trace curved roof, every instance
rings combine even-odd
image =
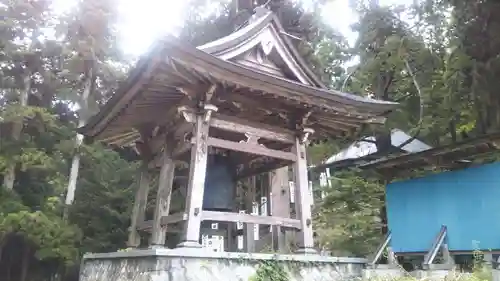
[[[300,82],[322,88],[327,88],[312,71],[297,51],[283,27],[274,13],[262,7],[258,7],[256,13],[249,24],[229,35],[198,47],[201,50],[224,60],[232,60],[242,54],[256,47],[260,47],[268,50],[275,49],[278,54],[276,60],[282,60],[284,66],[288,68]]]
[[[327,89],[305,64],[285,34],[275,15],[270,12],[260,10],[248,25],[228,36],[196,48],[180,41],[176,38],[168,37],[158,41],[147,54],[142,57],[125,82],[98,113],[89,120],[86,126],[79,129],[82,134],[99,139],[126,138],[128,143],[138,138],[137,128],[144,124],[165,124],[165,119],[173,118],[171,114],[187,97],[185,89],[207,83],[224,89],[218,92],[231,92],[220,100],[237,98],[247,105],[243,118],[254,118],[256,122],[264,122],[262,117],[277,126],[289,126],[288,122],[279,121],[277,117],[269,116],[268,111],[283,116],[303,111],[314,111],[313,115],[315,130],[319,137],[335,136],[356,129],[365,123],[372,122],[394,108],[398,104],[358,96]],[[260,110],[260,113],[250,113],[251,110]]]

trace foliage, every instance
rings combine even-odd
[[[92,96],[94,106],[103,103],[119,81],[118,77],[123,75],[123,68],[111,63],[110,58],[120,58],[112,33],[102,29],[103,21],[112,11],[102,14],[104,1],[82,1],[80,9],[65,15],[54,15],[50,7],[50,1],[23,1],[4,1],[0,2],[1,25],[0,34],[0,177],[4,184],[0,192],[0,272],[3,280],[20,280],[42,278],[38,280],[53,280],[54,276],[64,273],[65,266],[77,264],[82,252],[108,250],[118,248],[126,239],[126,227],[131,195],[122,186],[131,186],[135,180],[131,171],[135,165],[125,161],[116,153],[98,145],[86,146],[79,150],[85,160],[92,158],[93,163],[81,168],[81,172],[92,184],[81,183],[82,197],[73,207],[82,214],[67,221],[62,219],[63,198],[68,180],[69,162],[74,152],[74,129],[82,116],[75,109],[74,104],[81,101],[85,79],[82,75],[90,56],[99,58],[99,67],[93,69],[96,78]],[[99,214],[93,212],[94,218],[105,217],[107,221],[89,226],[90,217],[84,217],[88,210],[98,210]],[[95,243],[92,238],[100,236],[106,243]],[[50,37],[45,30],[53,30],[57,38]],[[113,195],[118,203],[107,205]],[[89,52],[90,44],[94,50]]]
[[[384,189],[383,185],[373,178],[369,178],[365,175],[360,175],[359,171],[346,171],[348,172],[338,173],[331,181],[332,183],[330,187],[322,190],[326,196],[315,206],[315,228],[318,235],[320,246],[329,250],[336,255],[357,255],[361,256],[369,254],[380,242],[382,236],[380,214],[383,205]]]
[[[265,260],[260,262],[257,269],[255,274],[249,278],[249,281],[289,281],[289,274],[279,262],[274,260]]]
[[[498,85],[497,74],[499,70],[500,62],[497,55],[500,41],[495,36],[499,23],[497,15],[500,11],[500,4],[496,1],[482,1],[478,3],[472,3],[450,0],[440,2],[451,5],[452,11],[450,30],[450,34],[452,49],[451,65],[453,72],[449,73],[456,79],[455,86],[456,92],[452,94],[457,99],[463,100],[471,105],[469,115],[474,121],[467,122],[465,128],[477,134],[498,130],[500,122],[498,110],[499,100],[493,89]]]
[[[392,153],[398,153],[402,145],[396,148],[390,146],[390,129],[397,128],[402,130],[432,146],[439,146],[460,141],[476,135],[498,130],[496,105],[497,99],[491,96],[498,79],[489,79],[495,74],[497,47],[491,33],[497,26],[495,21],[486,19],[498,11],[498,4],[493,1],[485,1],[478,4],[458,1],[420,0],[409,6],[382,6],[376,1],[351,1],[360,18],[352,28],[360,33],[352,51],[351,56],[358,56],[359,62],[351,67],[349,76],[344,79],[341,88],[346,91],[401,103],[399,109],[389,115],[384,128],[367,126],[355,134],[311,148],[314,162],[323,154],[323,159],[345,147],[351,142],[374,135],[379,157]],[[371,194],[369,190],[359,189],[369,183],[359,179],[367,175],[351,172],[344,173],[336,171],[334,192],[327,190],[327,197],[319,209],[317,230],[321,243],[336,250],[340,249],[364,254],[374,246],[382,233],[368,230],[380,229],[380,222],[385,221],[384,213],[379,211],[383,200],[382,186],[375,188],[374,200],[362,201],[368,198],[359,198],[362,216],[357,213],[346,215],[352,195],[352,187],[361,194]],[[383,183],[387,179],[381,175],[369,177],[371,184]],[[475,162],[498,160],[497,154],[479,159]],[[422,171],[409,171],[404,177],[416,177]],[[359,243],[355,238],[366,239],[367,243]],[[358,245],[367,245],[364,249],[357,248]],[[339,85],[330,84],[333,88]]]
[[[110,151],[98,146],[85,147],[81,163],[82,170],[80,175],[79,184],[74,205],[70,211],[70,221],[85,223],[87,225],[82,229],[84,236],[81,249],[84,252],[111,252],[126,247],[129,223],[135,190],[137,185],[136,178],[138,167],[135,163],[130,163],[123,159],[116,152]]]

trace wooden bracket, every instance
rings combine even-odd
[[[309,111],[305,114],[304,115],[301,120],[301,126],[303,127],[307,126],[309,121],[309,117],[312,115],[313,111],[311,110]]]
[[[217,84],[212,84],[209,88],[205,94],[205,102],[208,103],[210,102],[217,88]]]
[[[301,143],[303,143],[303,144],[307,142],[308,142],[309,136],[314,133],[314,130],[311,128],[305,128],[304,127],[303,132],[301,139]]]
[[[195,119],[195,116],[192,108],[185,106],[180,106],[179,108],[178,106],[178,111],[183,117],[186,121],[186,122],[193,123],[194,123]]]
[[[204,117],[204,122],[207,123],[210,121],[211,117],[213,112],[217,112],[218,110],[218,109],[215,105],[209,104],[205,104],[204,107],[204,112],[205,110]]]
[[[246,139],[247,137],[246,141],[240,141],[240,143],[244,143],[254,145],[258,145],[265,146],[263,145],[258,143],[260,137],[250,133],[245,133]]]

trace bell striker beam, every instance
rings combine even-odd
[[[305,253],[316,253],[314,246],[312,223],[311,200],[309,193],[309,186],[306,155],[306,145],[308,141],[308,136],[315,131],[305,128],[302,137],[296,138],[293,150],[298,157],[293,166],[295,191],[295,202],[296,216],[300,221],[301,227],[297,236],[299,241],[299,247],[298,252]]]
[[[208,149],[207,143],[209,127],[209,123],[212,112],[217,110],[210,105],[206,105],[203,114],[197,114],[193,116],[192,114],[184,111],[184,116],[191,115],[188,119],[193,118],[195,123],[193,135],[190,164],[189,169],[190,169],[188,183],[188,187],[186,199],[186,205],[187,221],[185,222],[182,240],[177,247],[196,248],[202,247],[199,242],[200,234],[200,230],[202,219],[202,209],[207,165]]]
[[[166,241],[167,225],[162,225],[162,217],[169,215],[173,181],[175,172],[175,164],[171,157],[171,149],[170,145],[166,144],[163,152],[161,169],[160,171],[158,188],[156,200],[151,238],[151,247],[164,247]]]

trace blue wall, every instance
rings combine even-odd
[[[418,252],[427,251],[431,246],[442,225],[446,225],[448,229],[448,239],[450,250],[470,251],[477,249],[500,249],[500,162],[467,169],[443,173],[406,181],[392,183],[387,186],[386,195],[387,212],[389,228],[392,233],[392,240],[391,245],[396,252]]]

